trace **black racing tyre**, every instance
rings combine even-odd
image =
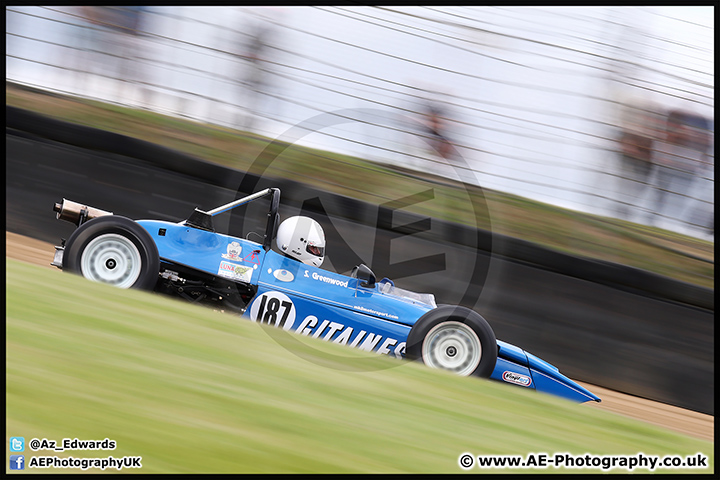
[[[92,281],[110,284],[122,288],[131,288],[151,291],[157,283],[159,270],[159,257],[157,247],[149,233],[141,226],[132,220],[122,216],[108,215],[90,220],[75,230],[66,242],[63,257],[63,270],[78,274]]]
[[[475,311],[460,306],[442,305],[426,313],[413,325],[407,339],[406,354],[407,359],[420,361],[431,367],[449,370],[463,376],[470,375],[489,378],[493,371],[497,360],[497,342],[494,332],[486,320]]]

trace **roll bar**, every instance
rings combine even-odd
[[[198,228],[215,232],[211,218],[232,209],[268,195],[272,195],[264,239],[263,244],[263,248],[267,251],[271,249],[273,239],[276,233],[279,221],[279,211],[280,190],[276,188],[268,188],[242,198],[233,201],[206,212],[196,208],[189,218],[185,220],[184,224]]]
[[[252,194],[242,198],[221,206],[207,212],[211,216],[215,216],[219,214],[239,206],[243,205],[252,201],[259,198],[263,197],[276,191],[279,193],[279,189],[275,188],[268,188],[261,191]]]

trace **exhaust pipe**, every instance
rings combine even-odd
[[[75,224],[79,227],[83,223],[88,220],[102,216],[111,215],[114,213],[83,205],[66,199],[63,199],[61,203],[55,203],[53,209],[56,213],[56,218],[60,220],[64,220]]]

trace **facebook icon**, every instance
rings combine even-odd
[[[11,455],[10,458],[10,469],[13,470],[23,470],[24,468],[24,455]]]

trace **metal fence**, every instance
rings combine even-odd
[[[159,111],[274,137],[319,113],[371,109],[388,115],[374,125],[365,119],[323,130],[307,140],[317,146],[475,182],[487,187],[578,210],[650,224],[714,240],[714,124],[713,27],[696,15],[703,10],[650,8],[506,8],[472,7],[435,8],[335,7],[10,7],[6,7],[6,80],[64,93]]]

